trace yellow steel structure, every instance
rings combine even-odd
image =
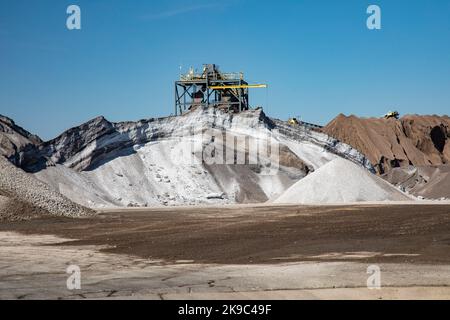
[[[265,84],[244,84],[242,85],[226,85],[210,86],[209,88],[214,90],[229,89],[236,89],[255,88],[267,88],[267,85]]]
[[[288,120],[288,124],[292,126],[296,126],[299,125],[299,121],[295,118],[291,118]]]

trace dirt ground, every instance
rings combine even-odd
[[[230,298],[339,298],[439,298],[450,299],[450,205],[393,205],[363,204],[343,206],[252,206],[246,205],[225,207],[140,209],[104,212],[95,217],[82,219],[46,218],[0,224],[0,298],[105,298],[122,297],[192,299],[205,297]],[[84,291],[78,294],[65,290],[65,266],[73,263],[80,265],[84,276]],[[367,267],[372,264],[383,266],[383,293],[370,291],[366,288]]]
[[[148,259],[164,260],[169,264],[183,259],[199,263],[235,264],[268,263],[294,261],[326,260],[396,262],[444,264],[450,263],[450,205],[355,205],[351,206],[247,206],[212,208],[170,208],[101,213],[98,217],[82,219],[46,218],[22,222],[0,224],[0,231],[15,231],[27,234],[50,234],[75,240],[64,245],[107,245],[105,252],[133,255]],[[369,256],[348,255],[349,252],[372,252]]]

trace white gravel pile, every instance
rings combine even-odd
[[[180,116],[130,122],[112,123],[100,117],[78,127],[69,130],[45,146],[45,156],[56,165],[37,172],[34,176],[78,204],[93,208],[140,206],[217,205],[237,203],[259,203],[275,199],[293,184],[306,175],[305,165],[314,170],[340,156],[362,164],[369,165],[364,156],[357,151],[321,133],[299,127],[292,127],[281,121],[268,119],[261,110],[249,110],[236,114],[224,112],[215,108],[197,108]],[[249,165],[207,165],[202,159],[202,149],[207,145],[211,146],[209,139],[204,139],[203,132],[210,129],[238,138],[246,138],[249,145],[251,141],[270,142],[277,141],[280,145],[280,158],[285,165],[260,154],[259,161],[280,168],[271,174],[261,174],[257,167]],[[245,152],[245,146],[233,145],[225,152],[236,151]],[[185,151],[195,141],[193,152]],[[192,161],[192,156],[201,161]]]
[[[344,203],[370,201],[407,201],[413,199],[379,177],[369,172],[365,169],[347,160],[341,158],[337,158],[323,166],[290,187],[278,198],[273,202],[278,203],[293,203],[308,204],[331,203]]]
[[[60,194],[44,183],[39,181],[31,175],[24,172],[13,165],[3,157],[0,156],[0,194],[11,199],[16,199],[18,204],[25,203],[31,207],[39,208],[52,215],[70,217],[79,217],[92,214],[92,211],[76,204]],[[18,205],[17,212],[9,213],[10,216],[15,215],[28,215],[29,213],[20,211]]]

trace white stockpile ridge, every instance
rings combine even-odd
[[[285,127],[278,132],[274,131],[257,110],[251,110],[236,114],[226,113],[212,108],[206,109],[198,108],[182,116],[112,124],[115,130],[89,142],[82,150],[61,162],[59,158],[60,151],[65,149],[67,140],[61,139],[55,145],[52,161],[60,164],[35,173],[36,177],[52,186],[73,201],[92,208],[136,206],[220,204],[243,202],[262,202],[275,199],[294,183],[304,177],[306,173],[294,168],[282,166],[276,175],[262,175],[249,166],[237,166],[221,165],[207,166],[203,163],[191,163],[177,152],[190,140],[199,138],[199,133],[202,128],[223,130],[236,136],[264,137],[269,131],[278,142],[287,147],[302,161],[314,170],[326,163],[341,156],[366,166],[370,166],[364,156],[350,147],[324,134],[308,130],[303,132],[295,128]],[[195,150],[196,157],[202,150]],[[85,164],[96,164],[89,167]],[[102,154],[102,150],[109,150]],[[277,129],[279,124],[275,121]]]
[[[14,166],[2,156],[0,156],[0,193],[9,198],[16,199],[21,202],[25,202],[32,207],[40,208],[53,215],[72,217],[80,217],[91,213],[90,211],[71,201],[37,179]],[[26,214],[26,212],[18,212],[17,215]]]
[[[413,199],[376,175],[369,172],[363,168],[345,159],[339,158],[328,163],[303,179],[296,183],[288,189],[278,198],[273,202],[280,203],[312,204],[329,203],[343,203],[369,201],[405,201]]]

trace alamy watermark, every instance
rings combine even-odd
[[[70,275],[67,279],[66,281],[66,285],[68,290],[80,290],[81,288],[81,271],[79,266],[75,265],[71,265],[67,267],[66,272],[66,273]]]
[[[72,4],[67,7],[66,12],[69,16],[67,18],[66,22],[66,26],[68,30],[81,30],[81,8],[77,5]],[[366,21],[366,25],[369,30],[381,30],[381,10],[380,6],[372,4],[368,6],[366,12],[369,16]]]
[[[367,9],[367,14],[371,15],[367,18],[366,24],[368,29],[371,30],[380,30],[381,28],[381,8],[377,5],[369,5]]]
[[[276,131],[273,132],[266,129],[252,129],[252,135],[247,135],[243,133],[238,133],[224,129],[213,129],[211,128],[205,129],[190,127],[188,136],[183,136],[173,139],[178,139],[177,147],[171,150],[171,159],[178,165],[250,165],[259,175],[274,175],[278,172],[280,163],[280,146],[278,141],[274,135]]]
[[[371,274],[370,275],[367,279],[366,285],[367,284],[367,289],[381,289],[381,270],[379,266],[377,265],[371,265],[367,267],[367,274]]]
[[[69,14],[66,21],[66,26],[68,30],[80,30],[81,28],[81,10],[79,6],[77,5],[69,5],[67,8],[66,13]]]

